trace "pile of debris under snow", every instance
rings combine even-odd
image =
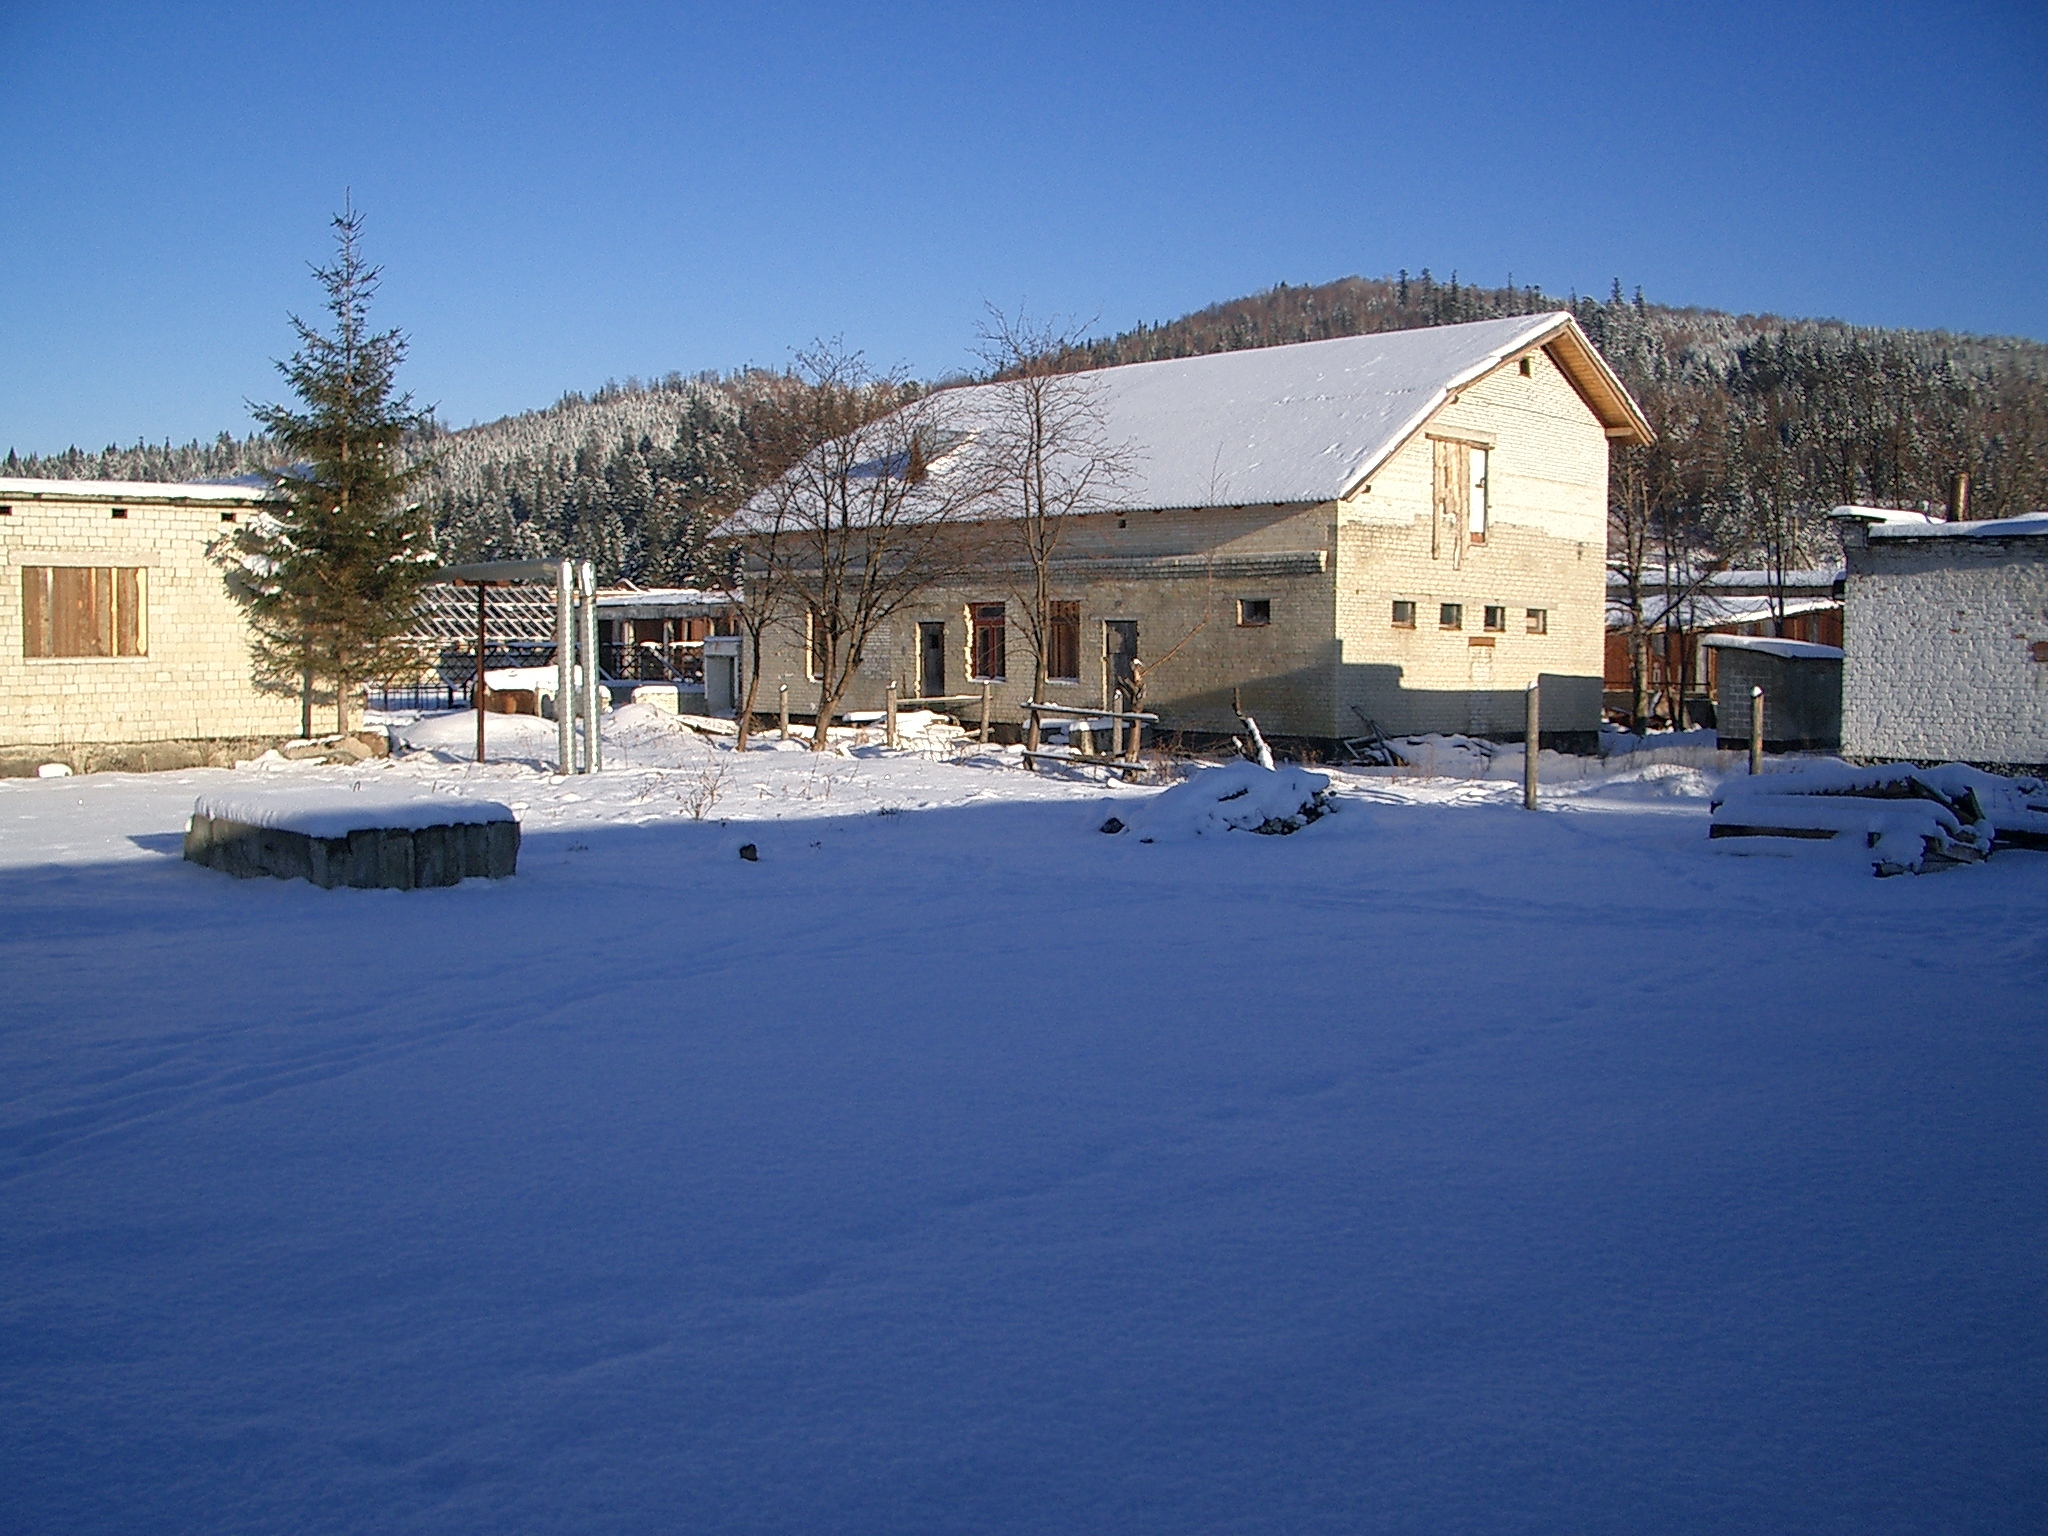
[[[1929,769],[1905,765],[1861,767],[1830,761],[1723,783],[1712,805],[1711,837],[1865,838],[1877,876],[1924,872],[1980,861],[1999,848],[2013,847],[2048,848],[2048,786],[2033,778],[2013,779],[1956,764]]]
[[[1333,810],[1329,776],[1297,768],[1269,768],[1253,761],[1242,760],[1196,771],[1179,784],[1105,822],[1099,830],[1111,834],[1132,832],[1140,842],[1167,841],[1229,831],[1248,831],[1268,835],[1293,833]]]

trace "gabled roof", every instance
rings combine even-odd
[[[1654,435],[1633,400],[1568,313],[1553,312],[1456,325],[1380,333],[1091,370],[1072,376],[1098,403],[1106,445],[1128,445],[1133,463],[1117,505],[1137,509],[1332,501],[1345,497],[1418,432],[1456,393],[1518,356],[1544,346],[1612,437],[1646,444]],[[978,419],[994,410],[1001,383],[946,390],[934,401],[948,427],[973,432]]]

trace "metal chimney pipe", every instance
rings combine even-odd
[[[1955,524],[1969,519],[1968,507],[1970,488],[1970,474],[1966,471],[1958,471],[1951,477],[1947,520]]]
[[[599,680],[598,631],[595,603],[596,585],[593,562],[586,560],[579,565],[578,582],[583,604],[583,697],[586,736],[585,755],[586,772],[596,773],[602,770],[602,754],[599,724]]]
[[[556,595],[557,687],[555,710],[558,732],[558,751],[559,773],[565,776],[574,772],[574,730],[572,701],[575,697],[573,658],[574,632],[572,611],[573,585],[571,562],[564,559],[558,562]]]

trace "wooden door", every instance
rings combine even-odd
[[[920,695],[927,698],[942,697],[946,691],[946,624],[941,621],[919,623],[919,673],[918,684]]]

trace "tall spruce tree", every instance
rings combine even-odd
[[[332,331],[324,333],[291,316],[300,346],[290,360],[277,364],[301,406],[252,405],[252,413],[293,462],[279,477],[285,504],[238,532],[232,548],[254,628],[259,671],[275,687],[302,687],[308,733],[315,680],[333,689],[338,731],[348,731],[351,696],[362,683],[388,675],[412,658],[407,639],[423,580],[433,561],[429,513],[407,497],[428,463],[403,464],[399,450],[407,434],[426,426],[408,394],[395,393],[395,374],[407,351],[399,331],[371,332],[367,312],[382,270],[365,264],[360,250],[361,216],[347,203],[332,222],[338,251],[332,265],[313,268],[326,293]]]

